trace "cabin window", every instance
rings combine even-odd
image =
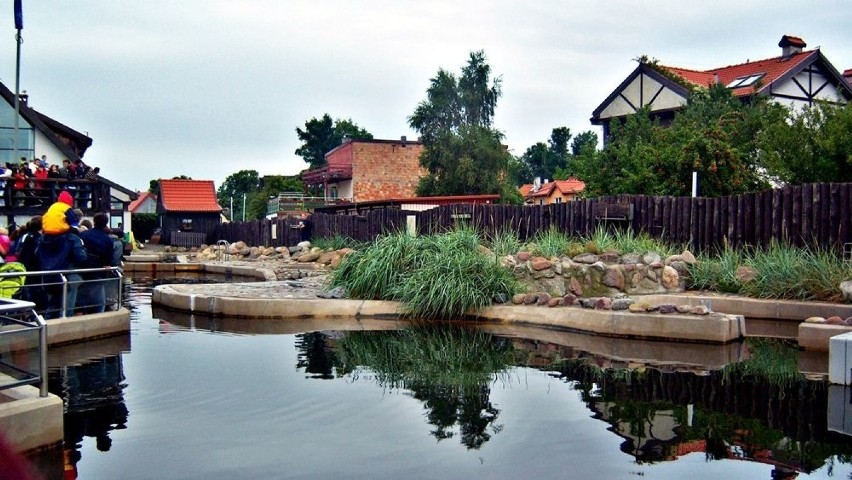
[[[751,75],[740,77],[729,83],[726,87],[731,89],[736,88],[744,87],[752,85],[765,76],[764,72],[759,74]]]
[[[338,197],[338,187],[335,185],[329,187],[329,197],[332,199],[337,199]]]
[[[192,224],[193,220],[185,218],[181,220],[181,231],[192,231]]]

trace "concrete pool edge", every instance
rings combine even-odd
[[[579,331],[593,334],[619,337],[714,343],[722,344],[745,338],[745,325],[743,316],[714,313],[707,315],[636,313],[621,311],[584,309],[579,307],[565,307],[555,308],[511,305],[489,306],[479,312],[470,314],[472,318],[508,324],[515,323]],[[375,317],[380,318],[399,317],[403,312],[398,302],[341,299],[301,298],[249,298],[205,293],[205,285],[190,285],[159,285],[152,291],[152,305],[189,313],[216,316],[277,319],[323,317]]]

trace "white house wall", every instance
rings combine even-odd
[[[47,159],[50,164],[61,164],[65,158],[63,153],[40,131],[36,129],[35,132],[35,143],[34,147],[36,156],[40,158],[44,155],[47,155]]]
[[[649,105],[653,111],[667,110],[677,108],[686,104],[686,99],[670,89],[665,87],[658,81],[644,74],[640,74],[621,91],[621,95],[617,96],[614,100],[601,111],[599,118],[603,119],[628,115],[635,113],[637,108]],[[629,100],[629,104],[625,99]]]
[[[844,98],[832,79],[827,75],[813,63],[810,67],[803,70],[798,73],[792,78],[782,83],[777,83],[772,86],[772,95],[799,97],[807,97],[810,93],[815,98],[813,99],[834,102],[845,102]],[[806,91],[805,93],[795,82],[796,80]],[[780,98],[778,102],[786,104],[784,98]],[[819,90],[816,94],[813,93]]]

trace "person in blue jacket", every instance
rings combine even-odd
[[[98,212],[93,216],[93,228],[80,233],[80,237],[83,241],[87,254],[87,258],[81,268],[100,268],[121,265],[114,263],[114,242],[108,231],[108,218],[106,214]],[[105,288],[111,276],[106,272],[91,272],[83,274],[83,278],[89,281],[80,287],[78,298],[78,310],[87,313],[100,313],[105,311]],[[113,277],[113,282],[118,277]]]
[[[87,261],[87,253],[82,241],[74,229],[57,235],[44,233],[37,248],[37,257],[42,271],[58,271],[78,269]],[[47,295],[47,307],[44,318],[54,318],[59,317],[64,308],[65,316],[73,316],[76,304],[78,288],[82,279],[80,273],[70,272],[65,272],[68,287],[65,305],[62,304],[62,279],[60,273],[44,274],[45,288]]]

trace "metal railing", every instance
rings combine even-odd
[[[0,390],[26,385],[37,384],[41,397],[46,397],[48,393],[47,356],[47,331],[45,319],[35,312],[33,302],[2,298],[0,302]],[[35,363],[27,352],[37,351],[38,357]],[[37,336],[37,340],[31,337]]]
[[[63,318],[77,314],[98,313],[108,310],[117,310],[122,305],[122,281],[123,275],[121,267],[104,267],[100,268],[23,272],[8,272],[0,273],[0,296],[32,302],[37,313],[46,319]],[[12,284],[18,282],[6,282],[10,279],[18,279],[22,276],[26,280],[19,285]]]

